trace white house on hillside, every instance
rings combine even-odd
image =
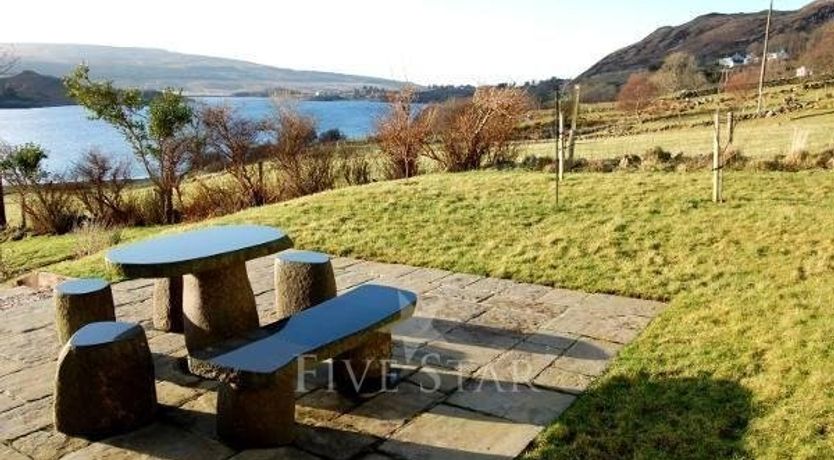
[[[813,76],[813,71],[809,68],[806,66],[802,66],[796,69],[796,77],[799,78],[805,78],[811,76]]]
[[[784,48],[780,50],[775,52],[771,52],[767,54],[767,57],[768,61],[785,60],[789,59],[791,55],[787,52],[788,51]]]
[[[754,57],[749,54],[743,54],[738,52],[732,55],[722,58],[717,61],[719,66],[727,68],[733,68],[750,64],[754,61]]]

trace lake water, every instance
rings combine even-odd
[[[142,170],[134,160],[129,147],[117,131],[104,122],[88,119],[88,112],[80,106],[68,106],[34,109],[0,109],[0,139],[12,145],[36,141],[48,151],[47,167],[50,171],[62,173],[68,171],[76,160],[93,146],[114,157],[128,159],[134,166],[134,174],[142,176]],[[293,104],[298,111],[316,119],[318,133],[335,127],[353,139],[366,137],[374,128],[376,120],[385,113],[386,103],[363,101],[301,101]],[[275,112],[274,102],[268,98],[198,98],[200,102],[211,104],[229,104],[245,116],[256,119],[264,118]]]

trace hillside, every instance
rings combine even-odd
[[[710,14],[699,17],[683,25],[663,27],[655,31],[639,42],[614,52],[601,60],[577,78],[586,82],[592,81],[617,86],[622,85],[630,73],[657,67],[669,53],[680,51],[694,55],[706,67],[714,64],[717,59],[739,52],[743,52],[763,42],[767,11],[753,13],[731,14]],[[822,24],[834,18],[834,0],[818,0],[796,11],[774,11],[772,30],[773,49],[784,48],[790,53],[798,52],[809,35]]]
[[[59,78],[43,75],[30,71],[24,71],[14,76],[0,79],[0,108],[28,108],[67,105],[75,104],[66,95],[62,82]]]
[[[10,45],[19,58],[18,69],[30,69],[42,74],[60,77],[66,74],[79,63],[86,62],[91,68],[93,77],[113,80],[117,85],[147,89],[161,89],[167,87],[182,88],[186,93],[194,95],[229,95],[233,93],[266,91],[279,88],[306,92],[327,91],[348,91],[365,86],[396,88],[402,86],[402,82],[380,78],[313,71],[304,71],[279,68],[237,60],[177,53],[158,49],[110,47],[106,46],[63,44],[0,44],[1,47]]]

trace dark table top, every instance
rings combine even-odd
[[[292,241],[282,230],[271,227],[252,225],[231,225],[210,227],[152,238],[112,249],[106,255],[106,263],[128,278],[154,278],[171,277],[217,269],[274,253],[292,247]]]

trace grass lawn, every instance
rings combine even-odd
[[[737,126],[734,146],[742,151],[746,156],[757,157],[771,157],[788,153],[795,139],[799,140],[798,144],[811,153],[815,153],[828,148],[834,148],[834,132],[830,129],[834,124],[834,111],[807,112],[800,118],[794,119],[784,116],[766,119],[743,121]],[[659,146],[670,152],[697,155],[712,153],[712,128],[707,127],[696,128],[676,129],[632,135],[582,140],[577,141],[576,154],[581,157],[590,158],[606,158],[628,154],[641,154],[653,147]],[[555,144],[551,142],[529,143],[521,148],[521,154],[553,157],[555,153]]]
[[[825,458],[834,448],[834,173],[818,171],[798,173],[726,172],[726,204],[710,203],[710,174],[571,174],[562,190],[563,204],[555,207],[551,177],[540,173],[502,172],[427,175],[417,179],[338,190],[216,219],[210,223],[252,222],[279,226],[290,232],[298,247],[323,250],[331,253],[461,271],[591,291],[670,300],[670,307],[632,344],[625,349],[609,371],[538,439],[528,458]],[[37,238],[3,244],[8,259],[33,266],[32,260],[60,259],[73,237]],[[49,268],[69,275],[104,274],[101,254],[76,261],[62,262]],[[126,231],[127,240],[144,236],[160,229]]]

